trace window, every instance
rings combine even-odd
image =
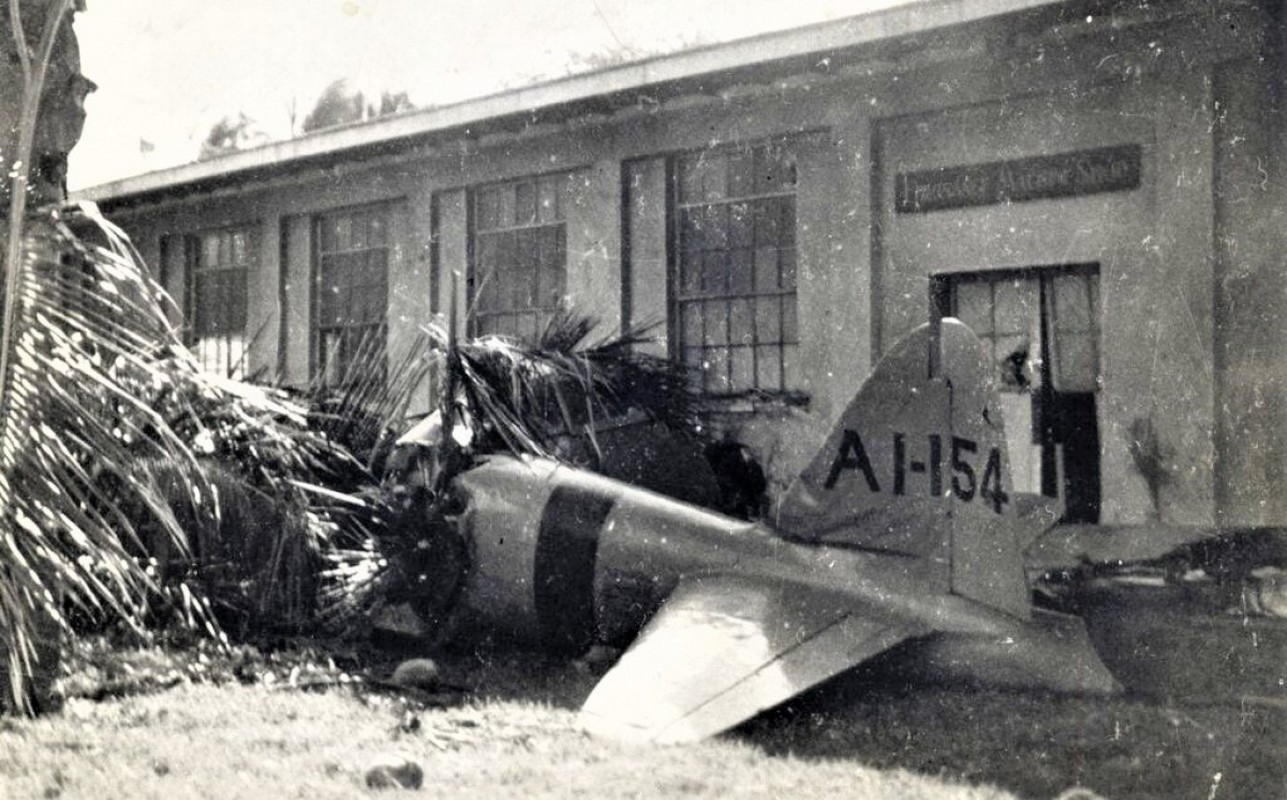
[[[316,274],[314,323],[315,327],[315,368],[322,383],[333,386],[342,383],[355,367],[371,364],[383,365],[386,333],[387,281],[389,247],[387,206],[325,213],[315,219]]]
[[[563,301],[566,277],[566,240],[563,190],[567,175],[551,175],[478,188],[472,192],[472,269],[470,277],[471,332],[475,335],[499,334],[532,340],[539,335]]]
[[[672,294],[674,309],[672,350],[700,375],[700,388],[711,395],[730,395],[755,390],[774,392],[799,388],[796,304],[796,170],[793,152],[783,145],[761,144],[740,149],[687,154],[676,158],[674,188],[676,218]]]
[[[1097,390],[1099,370],[1098,343],[1098,276],[1093,267],[1064,267],[1033,271],[961,274],[941,277],[950,291],[947,308],[973,330],[985,344],[997,371],[998,386],[1003,390],[1024,390],[1048,380],[1054,390],[1066,392],[1092,392]]]
[[[249,227],[239,227],[204,232],[189,238],[188,315],[190,322],[189,343],[203,369],[236,378],[243,378],[248,304],[247,285],[249,269],[257,260],[255,231]]]

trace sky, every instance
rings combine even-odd
[[[610,53],[644,56],[846,17],[906,3],[910,0],[89,0],[87,11],[77,14],[74,22],[82,53],[82,71],[100,87],[86,102],[88,116],[82,140],[70,156],[69,187],[74,190],[194,160],[204,137],[217,120],[244,112],[273,140],[290,137],[292,106],[299,124],[325,86],[340,77],[376,96],[382,91],[406,91],[419,107],[468,99],[585,69],[588,57]]]

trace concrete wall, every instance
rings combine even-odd
[[[1059,32],[1000,24],[990,37],[952,35],[833,73],[821,63],[792,76],[690,96],[557,124],[516,124],[512,131],[383,153],[343,168],[257,182],[225,196],[169,200],[120,218],[148,257],[160,261],[162,236],[253,220],[260,227],[260,263],[251,285],[251,332],[266,325],[251,361],[298,385],[310,372],[311,219],[323,210],[386,201],[394,210],[389,319],[395,342],[450,311],[452,287],[463,311],[468,261],[468,190],[479,184],[545,174],[566,174],[567,288],[573,304],[603,320],[602,332],[654,322],[664,342],[668,323],[667,158],[676,153],[770,138],[790,140],[797,156],[798,313],[803,397],[791,402],[749,398],[719,405],[711,424],[751,445],[781,488],[812,455],[883,349],[928,317],[927,278],[936,273],[1093,262],[1100,266],[1102,341],[1100,415],[1105,522],[1139,522],[1151,511],[1147,490],[1128,456],[1125,432],[1134,419],[1151,418],[1172,455],[1162,498],[1162,518],[1175,523],[1211,523],[1214,519],[1287,522],[1287,501],[1280,497],[1287,447],[1287,336],[1287,272],[1280,263],[1287,193],[1280,169],[1284,152],[1272,83],[1279,52],[1236,31],[1267,23],[1250,12],[1235,25],[1159,22],[1116,28],[1076,19]],[[1135,190],[920,214],[893,213],[893,179],[898,173],[1127,144],[1141,147],[1142,180]],[[182,256],[169,249],[164,270],[172,291],[184,284]],[[427,388],[413,410],[428,408]]]
[[[1164,518],[1175,523],[1211,523],[1213,504],[1212,252],[1210,98],[1202,75],[1065,95],[1042,94],[884,120],[880,131],[882,151],[880,301],[880,342],[887,346],[925,320],[929,312],[927,282],[930,274],[1096,262],[1100,268],[1101,389],[1099,402],[1104,522],[1141,522],[1152,509],[1143,480],[1133,466],[1127,448],[1127,431],[1135,418],[1152,419],[1165,445],[1173,449],[1172,481],[1163,491]],[[1136,190],[909,214],[893,214],[895,176],[906,171],[990,162],[1125,144],[1142,146],[1142,183]]]
[[[1287,524],[1287,368],[1287,174],[1283,174],[1285,153],[1281,62],[1272,58],[1280,43],[1266,42],[1269,59],[1250,58],[1221,65],[1214,76],[1213,93],[1220,110],[1215,120],[1214,196],[1217,231],[1215,258],[1215,315],[1219,336],[1215,354],[1217,381],[1217,497],[1221,523],[1230,525]]]

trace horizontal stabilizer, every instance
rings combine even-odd
[[[616,666],[608,672],[588,698],[581,712],[582,725],[592,734],[624,740],[672,743],[694,741],[726,730],[879,653],[905,639],[925,632],[920,626],[884,615],[865,615],[846,598],[803,585],[757,581],[728,576],[712,576],[683,581]]]

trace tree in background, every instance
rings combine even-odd
[[[383,91],[378,102],[368,102],[362,90],[351,90],[346,79],[337,79],[325,88],[301,125],[302,132],[307,133],[326,128],[355,122],[415,109],[407,93]]]
[[[243,112],[223,117],[214,124],[203,141],[197,159],[203,161],[233,152],[254,147],[269,142],[270,138],[268,134],[257,128],[257,122]]]

